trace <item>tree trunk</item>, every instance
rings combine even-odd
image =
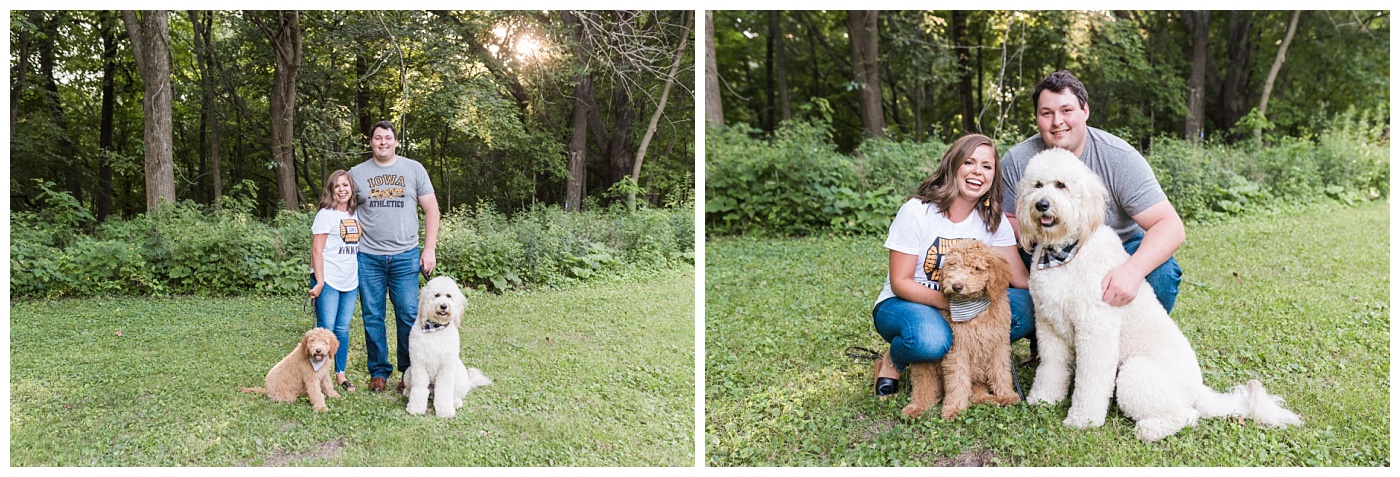
[[[580,212],[583,204],[583,198],[586,194],[587,162],[587,140],[589,121],[594,93],[591,73],[583,72],[575,77],[575,87],[572,98],[573,105],[571,138],[568,144],[567,171],[565,201],[565,211]],[[575,57],[584,58],[588,56],[587,43],[583,38],[585,34],[584,27],[571,11],[561,11],[564,23],[574,30],[576,36]]]
[[[102,70],[99,131],[98,178],[96,202],[98,222],[103,222],[112,211],[113,189],[112,185],[113,173],[111,158],[115,154],[114,137],[115,83],[117,68],[116,62],[118,33],[111,11],[98,11],[99,27],[102,46]]]
[[[271,147],[276,166],[276,179],[281,200],[286,210],[297,210],[300,206],[294,159],[294,120],[297,76],[302,58],[302,50],[299,11],[278,11],[273,13],[276,18],[276,24],[270,26],[259,17],[257,12],[247,12],[248,17],[261,29],[271,42],[275,56],[275,66],[272,90],[269,97],[269,110],[271,129]]]
[[[1190,141],[1200,141],[1204,136],[1205,100],[1206,72],[1210,57],[1209,40],[1209,21],[1211,12],[1207,10],[1181,11],[1184,26],[1191,43],[1190,70],[1187,82],[1187,108],[1184,127],[1184,138]]]
[[[83,199],[81,184],[82,173],[84,169],[79,161],[70,137],[66,112],[64,111],[55,74],[57,44],[60,26],[65,20],[66,12],[52,12],[41,25],[43,37],[38,46],[40,59],[40,78],[44,92],[43,98],[56,133],[54,148],[57,156],[62,162],[60,175],[64,178],[65,189],[81,203]]]
[[[1264,84],[1263,91],[1259,103],[1258,109],[1261,116],[1265,116],[1269,99],[1273,88],[1274,82],[1285,60],[1285,56],[1297,27],[1301,11],[1294,10],[1291,20],[1284,38],[1280,46],[1273,64]]]
[[[770,26],[775,42],[774,50],[777,87],[781,121],[791,120],[791,104],[787,74],[787,68],[785,38],[781,28],[779,12],[770,12]]]
[[[971,64],[970,47],[967,37],[967,12],[962,10],[952,10],[950,21],[951,38],[955,47],[957,62],[958,88],[958,94],[962,119],[963,134],[971,133],[977,131],[972,91],[972,76],[973,68]]]
[[[763,120],[763,129],[770,133],[775,130],[777,105],[776,96],[776,85],[774,69],[774,47],[776,40],[777,11],[769,11],[770,27],[767,35],[765,47],[765,61],[764,88],[766,105],[761,116]]]
[[[361,156],[362,161],[372,159],[372,152],[369,148],[370,129],[375,122],[370,109],[370,94],[369,87],[365,79],[369,74],[369,67],[364,54],[357,54],[355,60],[356,88],[355,99],[359,130],[364,147]]]
[[[581,211],[582,200],[585,193],[588,122],[590,103],[587,99],[593,97],[593,87],[591,75],[583,74],[576,85],[573,98],[572,127],[572,135],[568,147],[568,175],[566,189],[566,200],[565,209],[569,211]]]
[[[211,164],[210,181],[212,188],[212,202],[217,209],[222,195],[222,185],[221,162],[219,151],[220,140],[217,116],[216,85],[213,76],[211,43],[212,39],[213,12],[203,17],[199,11],[191,10],[187,12],[193,25],[194,33],[194,42],[203,93],[205,120],[204,128],[208,131],[208,152]]]
[[[132,50],[145,86],[144,99],[142,105],[144,118],[145,172],[146,201],[148,210],[154,210],[162,201],[171,202],[176,200],[173,169],[173,144],[172,93],[170,81],[169,62],[170,55],[167,11],[145,11],[139,15],[134,11],[124,10],[122,16],[132,41]]]
[[[850,39],[852,64],[855,80],[858,84],[859,115],[866,133],[873,137],[885,137],[885,121],[883,111],[882,96],[878,67],[878,11],[849,11],[847,20]]]
[[[692,12],[685,12],[686,22],[681,31],[680,44],[676,51],[674,59],[664,84],[661,96],[644,135],[635,155],[632,168],[631,177],[634,186],[640,186],[640,176],[641,168],[645,158],[648,146],[656,131],[658,122],[663,112],[668,99],[669,93],[673,85],[685,52],[693,22]],[[636,193],[635,188],[628,193],[628,207],[630,211],[636,211]]]
[[[723,125],[724,121],[715,54],[715,45],[713,11],[705,10],[705,53],[706,57],[705,72],[705,107],[706,121],[714,125]]]
[[[29,28],[21,27],[18,36],[18,43],[19,49],[18,63],[13,72],[15,78],[11,88],[10,97],[10,134],[13,138],[17,130],[19,104],[20,94],[24,89],[29,66],[30,48],[32,41],[32,35]],[[30,11],[26,14],[31,24],[37,24],[41,13],[37,11]],[[711,36],[711,52],[713,47],[713,42]]]
[[[1227,63],[1223,78],[1217,68],[1211,67],[1207,69],[1207,84],[1213,86],[1214,97],[1208,97],[1207,114],[1219,128],[1231,128],[1246,114],[1253,105],[1251,101],[1253,95],[1249,93],[1250,61],[1254,47],[1250,34],[1253,12],[1241,11],[1231,11],[1228,24]]]

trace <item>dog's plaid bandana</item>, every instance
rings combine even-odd
[[[949,306],[952,321],[957,322],[964,322],[970,320],[988,308],[990,303],[988,298],[983,298],[961,301],[956,301],[950,300]]]
[[[1051,268],[1063,265],[1075,257],[1077,253],[1079,243],[1076,241],[1065,246],[1058,250],[1050,246],[1043,246],[1041,258],[1036,265],[1037,269],[1044,269]]]
[[[439,331],[446,328],[448,326],[445,324],[437,324],[429,320],[423,320],[424,324],[423,329],[425,333],[430,333],[434,332]]]
[[[323,359],[318,361],[309,359],[314,371],[319,371],[319,368],[324,365],[327,360]]]

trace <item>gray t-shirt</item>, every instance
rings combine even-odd
[[[1150,166],[1142,155],[1125,141],[1107,132],[1087,126],[1086,144],[1079,159],[1098,175],[1107,188],[1112,201],[1107,210],[1106,223],[1125,241],[1144,231],[1131,217],[1167,199]],[[1003,210],[1014,214],[1018,196],[1017,186],[1031,157],[1045,149],[1045,145],[1040,135],[1036,134],[1008,150],[1001,160],[1001,166],[1004,196],[1002,202]]]
[[[407,251],[418,245],[419,236],[418,197],[435,193],[425,168],[419,162],[397,155],[395,162],[388,166],[381,166],[372,159],[352,168],[349,172],[354,182],[358,204],[357,215],[363,231],[359,247],[359,252],[380,255],[392,255]]]

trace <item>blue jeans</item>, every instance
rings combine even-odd
[[[335,356],[335,370],[337,374],[345,372],[347,360],[347,355],[350,344],[348,336],[349,326],[352,320],[355,302],[358,295],[357,290],[339,291],[327,284],[322,287],[321,293],[315,300],[316,326],[332,331],[339,343]],[[311,274],[311,286],[314,287],[316,282],[315,275]]]
[[[1166,261],[1151,272],[1145,277],[1145,281],[1152,287],[1157,299],[1169,314],[1173,310],[1179,291],[1179,286],[1183,272],[1173,255]],[[1140,246],[1143,236],[1142,234],[1138,234],[1123,243],[1124,249],[1131,255],[1135,253]],[[1018,248],[1022,259],[1028,270],[1031,270],[1031,255],[1025,251]]]
[[[877,331],[883,339],[890,343],[890,358],[901,372],[909,363],[931,362],[940,360],[946,355],[952,343],[952,330],[937,308],[892,297],[878,303],[872,311],[872,317]],[[1013,288],[1008,290],[1012,318],[1009,341],[1014,342],[1030,334],[1034,326],[1034,313],[1028,290]]]
[[[389,378],[395,367],[388,362],[386,327],[386,294],[393,307],[396,320],[397,342],[397,368],[401,372],[409,367],[409,333],[416,320],[420,262],[419,248],[415,247],[407,251],[392,255],[380,255],[365,253],[362,249],[358,254],[359,289],[367,352],[367,369],[371,378]]]

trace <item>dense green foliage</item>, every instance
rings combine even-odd
[[[969,132],[980,132],[1007,143],[1035,133],[1030,96],[1035,84],[1052,71],[1069,69],[1086,85],[1094,124],[1144,149],[1154,137],[1184,137],[1192,41],[1182,11],[938,10],[934,11],[880,11],[877,25],[879,78],[887,136],[898,139],[950,141]],[[846,11],[714,11],[715,58],[720,94],[725,125],[742,124],[774,134],[784,116],[782,100],[786,94],[792,119],[819,119],[832,125],[832,142],[840,152],[854,151],[865,140],[856,94],[863,86],[855,79]],[[1389,11],[1303,11],[1270,94],[1266,117],[1278,135],[1308,137],[1319,121],[1326,121],[1352,107],[1388,111],[1390,87]],[[1293,11],[1213,11],[1205,27],[1208,47],[1205,69],[1203,138],[1247,139],[1250,128],[1239,125],[1257,107]]]
[[[1160,442],[1144,445],[1133,436],[1133,421],[1113,408],[1101,428],[1077,429],[1064,426],[1068,400],[1056,406],[974,406],[949,423],[933,412],[911,422],[899,413],[910,400],[907,384],[897,396],[881,401],[872,396],[871,361],[848,358],[845,349],[853,345],[883,351],[889,346],[875,333],[870,312],[887,272],[887,256],[877,237],[721,238],[706,243],[705,335],[706,463],[712,466],[925,466],[958,465],[1115,467],[1220,466],[1390,467],[1391,463],[1391,348],[1389,202],[1382,200],[1351,207],[1333,203],[1191,225],[1176,256],[1185,273],[1173,316],[1197,354],[1205,383],[1218,391],[1256,378],[1304,419],[1303,426],[1269,430],[1235,418],[1209,418]],[[1028,393],[1035,369],[1021,366],[1017,375]],[[1029,354],[1024,339],[1012,347],[1018,361]]]
[[[347,373],[360,390],[328,401],[329,412],[315,413],[305,397],[288,405],[237,390],[262,384],[265,372],[289,352],[315,320],[296,300],[279,297],[109,297],[15,302],[11,307],[8,420],[9,467],[207,467],[282,466],[361,467],[690,466],[695,460],[694,315],[694,267],[684,265],[616,280],[604,280],[561,289],[471,295],[462,327],[462,359],[494,380],[494,385],[472,390],[454,419],[408,415],[402,395],[368,392],[362,322],[357,316],[351,323]]]
[[[558,204],[565,202],[567,145],[573,132],[574,87],[580,77],[594,78],[591,96],[582,99],[597,116],[588,129],[584,194],[604,206],[620,198],[607,192],[623,173],[629,173],[650,113],[655,110],[671,55],[617,57],[620,51],[579,51],[577,33],[563,22],[559,11],[494,11],[333,10],[300,12],[301,59],[297,74],[293,146],[296,187],[302,203],[315,203],[327,174],[368,159],[367,126],[386,119],[398,125],[399,153],[426,166],[444,210],[486,201],[507,214],[531,208],[535,203]],[[31,210],[39,195],[34,179],[57,183],[105,221],[108,214],[129,218],[146,211],[143,130],[143,80],[136,67],[128,34],[118,13],[109,11],[15,11],[9,12],[11,92],[10,186],[15,210]],[[270,96],[275,61],[272,43],[253,19],[271,22],[268,11],[196,11],[210,24],[212,65],[206,75],[200,67],[194,24],[186,11],[168,11],[176,197],[212,206],[217,182],[225,192],[247,180],[256,185],[253,214],[267,219],[281,207],[270,140]],[[693,198],[695,153],[692,88],[673,88],[647,155],[640,181],[643,199],[658,207],[671,197]],[[629,21],[600,20],[593,36],[606,39],[632,28],[624,46],[670,52],[678,45],[685,12],[637,12]],[[693,58],[674,80],[681,85],[693,83]],[[104,98],[111,102],[110,126],[101,121]],[[215,96],[212,108],[202,99],[208,88]],[[212,155],[217,132],[218,175]],[[217,119],[212,130],[205,119],[211,114]]]
[[[112,219],[95,226],[84,208],[65,191],[54,191],[51,184],[39,184],[47,203],[42,213],[13,212],[11,220],[10,263],[10,294],[17,299],[121,295],[283,295],[305,293],[309,272],[312,213],[283,211],[270,221],[254,217],[252,192],[245,196],[230,195],[218,211],[186,200],[128,220]],[[487,205],[444,213],[439,232],[437,273],[451,275],[465,285],[494,289],[547,287],[644,270],[662,269],[694,261],[694,215],[691,206],[626,213],[615,207],[575,213],[562,211],[558,206],[539,206],[508,219]]]
[[[933,170],[947,147],[942,143],[866,139],[850,157],[838,152],[827,127],[818,122],[785,121],[769,140],[756,137],[760,132],[742,127],[711,127],[706,138],[706,233],[711,236],[746,234],[796,236],[819,234],[884,234],[900,205]],[[1269,137],[1269,144],[1243,143],[1228,145],[1219,139],[1197,143],[1169,137],[1156,138],[1145,155],[1173,206],[1185,220],[1206,221],[1262,210],[1332,200],[1350,204],[1389,196],[1389,141],[1386,122],[1373,115],[1351,111],[1319,125],[1313,136],[1307,138]]]

